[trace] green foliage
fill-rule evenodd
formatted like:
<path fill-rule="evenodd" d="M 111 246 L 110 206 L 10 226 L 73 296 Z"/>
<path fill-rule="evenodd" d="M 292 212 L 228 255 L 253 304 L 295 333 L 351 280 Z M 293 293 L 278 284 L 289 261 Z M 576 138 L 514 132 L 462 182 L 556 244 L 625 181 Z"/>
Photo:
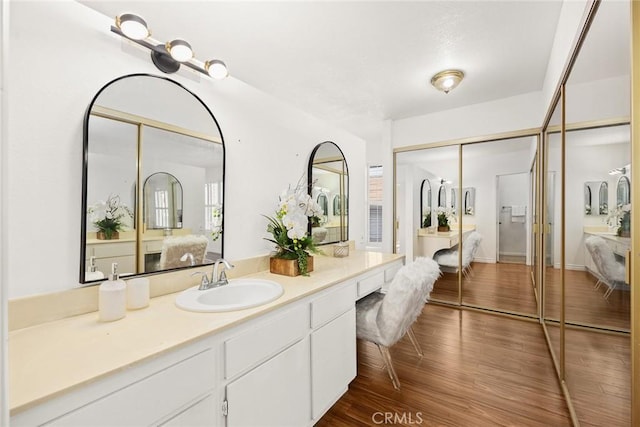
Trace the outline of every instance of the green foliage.
<path fill-rule="evenodd" d="M 312 237 L 308 235 L 300 239 L 291 239 L 287 233 L 288 231 L 280 218 L 275 218 L 263 215 L 268 220 L 267 231 L 272 234 L 273 238 L 264 238 L 276 245 L 276 252 L 275 257 L 284 259 L 297 260 L 299 269 L 302 275 L 308 276 L 308 262 L 309 252 L 317 252 Z"/>

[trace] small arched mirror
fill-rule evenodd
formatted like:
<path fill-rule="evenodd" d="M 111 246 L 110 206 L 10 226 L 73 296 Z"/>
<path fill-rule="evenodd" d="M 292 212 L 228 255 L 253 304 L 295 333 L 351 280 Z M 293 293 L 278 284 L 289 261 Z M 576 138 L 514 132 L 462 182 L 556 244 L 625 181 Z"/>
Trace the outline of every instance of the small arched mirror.
<path fill-rule="evenodd" d="M 630 203 L 630 182 L 627 176 L 621 176 L 618 181 L 616 195 L 617 193 L 616 202 L 618 206 L 622 206 L 626 205 Z"/>
<path fill-rule="evenodd" d="M 317 202 L 318 204 L 321 208 L 324 216 L 328 216 L 328 202 L 327 197 L 324 193 L 320 193 L 317 197 Z"/>
<path fill-rule="evenodd" d="M 426 179 L 422 181 L 421 188 L 420 210 L 421 226 L 422 228 L 426 228 L 431 226 L 431 198 L 432 200 L 431 186 L 429 180 Z"/>
<path fill-rule="evenodd" d="M 309 225 L 309 233 L 314 236 L 314 241 L 319 245 L 348 240 L 348 169 L 346 160 L 341 150 L 335 143 L 329 141 L 318 144 L 312 151 L 308 166 L 308 186 L 311 197 L 317 200 L 323 210 L 324 218 L 317 219 L 312 218 Z M 322 200 L 321 195 L 324 195 L 324 206 Z M 331 209 L 327 206 L 330 199 Z"/>
<path fill-rule="evenodd" d="M 445 208 L 446 206 L 446 190 L 443 184 L 441 184 L 438 191 L 438 207 L 441 207 Z"/>
<path fill-rule="evenodd" d="M 463 188 L 463 200 L 464 212 L 463 210 L 464 215 L 470 215 L 470 216 L 475 214 L 475 188 Z"/>
<path fill-rule="evenodd" d="M 457 196 L 457 189 L 455 188 L 451 188 L 451 198 L 450 205 L 451 207 L 453 212 L 456 212 L 457 210 L 457 201 L 458 203 Z"/>
<path fill-rule="evenodd" d="M 587 182 L 586 184 L 585 182 L 584 189 L 584 199 L 585 211 L 585 215 L 592 215 L 593 208 L 592 207 L 592 192 L 590 187 Z"/>
<path fill-rule="evenodd" d="M 599 215 L 608 215 L 608 183 L 604 181 L 600 185 L 598 193 L 599 195 L 599 204 L 598 209 Z"/>
<path fill-rule="evenodd" d="M 149 176 L 145 181 L 143 189 L 144 197 L 144 212 L 145 224 L 147 229 L 182 229 L 183 204 L 182 185 L 175 176 L 165 172 L 158 172 Z"/>

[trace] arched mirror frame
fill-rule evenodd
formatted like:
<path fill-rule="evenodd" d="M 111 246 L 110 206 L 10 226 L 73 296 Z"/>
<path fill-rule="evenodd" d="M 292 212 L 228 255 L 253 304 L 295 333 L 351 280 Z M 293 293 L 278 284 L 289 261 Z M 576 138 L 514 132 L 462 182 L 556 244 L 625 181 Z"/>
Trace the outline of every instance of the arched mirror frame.
<path fill-rule="evenodd" d="M 314 181 L 313 169 L 315 164 L 320 164 L 315 162 L 316 155 L 322 146 L 326 144 L 333 145 L 342 158 L 342 170 L 340 174 L 339 191 L 339 199 L 332 198 L 331 203 L 331 210 L 335 215 L 339 217 L 339 240 L 322 241 L 319 245 L 334 243 L 341 241 L 347 241 L 349 237 L 348 215 L 349 209 L 348 205 L 349 201 L 349 174 L 347 162 L 343 152 L 337 144 L 331 141 L 325 141 L 315 146 L 310 155 L 307 171 L 307 182 L 308 194 L 313 198 L 313 191 Z M 310 221 L 308 228 L 308 233 L 312 235 L 312 225 Z"/>
<path fill-rule="evenodd" d="M 432 207 L 432 194 L 431 187 L 430 183 L 428 179 L 424 179 L 421 184 L 420 191 L 420 209 L 421 227 L 425 228 L 432 225 L 432 213 L 431 215 Z M 428 216 L 429 220 L 425 222 Z M 424 211 L 428 208 L 428 212 Z M 427 203 L 424 202 L 426 198 Z M 424 192 L 426 187 L 426 193 Z"/>
<path fill-rule="evenodd" d="M 182 228 L 182 221 L 181 219 L 183 207 L 183 187 L 179 180 L 172 174 L 165 172 L 156 172 L 149 175 L 145 180 L 143 186 L 143 210 L 146 224 L 150 224 L 152 215 L 149 211 L 151 208 L 149 201 L 152 198 L 147 193 L 148 187 L 154 178 L 162 175 L 167 176 L 168 179 L 172 179 L 174 184 L 177 184 L 177 188 L 179 189 L 179 206 L 175 206 L 176 200 L 175 195 L 167 199 L 174 200 L 167 208 L 171 211 L 176 212 L 172 215 L 168 215 L 168 224 L 164 227 L 151 227 L 147 225 L 147 229 L 178 229 Z M 173 217 L 173 221 L 169 218 Z"/>
<path fill-rule="evenodd" d="M 629 204 L 631 200 L 631 186 L 630 181 L 628 177 L 624 175 L 621 175 L 617 182 L 616 189 L 616 206 L 623 206 Z"/>
<path fill-rule="evenodd" d="M 145 77 L 162 80 L 174 85 L 183 90 L 194 98 L 212 119 L 219 134 L 222 153 L 222 184 L 224 188 L 226 163 L 226 154 L 223 134 L 217 120 L 207 105 L 194 93 L 179 83 L 169 78 L 145 73 L 135 73 L 118 77 L 106 83 L 92 98 L 85 112 L 83 123 L 83 155 L 81 217 L 80 250 L 79 275 L 79 282 L 85 284 L 97 284 L 102 280 L 86 280 L 86 255 L 87 227 L 87 213 L 88 203 L 87 199 L 88 183 L 89 139 L 89 120 L 92 115 L 92 110 L 94 105 L 104 91 L 122 80 L 130 78 Z M 138 208 L 142 203 L 142 186 L 136 186 L 135 193 L 135 216 L 134 220 L 136 235 L 136 257 L 139 257 L 143 243 L 142 238 L 143 210 Z M 220 222 L 222 230 L 220 234 L 221 246 L 221 257 L 224 256 L 224 214 Z M 143 182 L 141 163 L 137 161 L 137 177 L 136 182 Z M 164 271 L 155 271 L 147 273 L 139 273 L 128 275 L 132 277 L 161 273 Z M 223 190 L 221 197 L 223 206 L 225 197 Z M 135 263 L 139 265 L 144 262 L 139 259 Z M 191 267 L 192 266 L 170 269 L 177 270 Z"/>

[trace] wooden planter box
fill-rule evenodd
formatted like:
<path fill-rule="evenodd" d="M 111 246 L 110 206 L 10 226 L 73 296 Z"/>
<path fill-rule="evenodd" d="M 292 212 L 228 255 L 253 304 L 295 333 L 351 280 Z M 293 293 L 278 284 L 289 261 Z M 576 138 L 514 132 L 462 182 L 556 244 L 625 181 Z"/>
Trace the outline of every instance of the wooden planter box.
<path fill-rule="evenodd" d="M 119 232 L 116 231 L 116 232 L 111 233 L 111 239 L 107 238 L 105 233 L 106 232 L 98 231 L 96 237 L 100 240 L 114 240 L 119 239 Z"/>
<path fill-rule="evenodd" d="M 297 260 L 293 260 L 278 258 L 270 257 L 270 272 L 276 274 L 288 276 L 297 276 L 301 274 L 299 269 Z M 308 266 L 307 271 L 312 273 L 314 264 L 313 263 L 313 256 L 308 256 Z"/>

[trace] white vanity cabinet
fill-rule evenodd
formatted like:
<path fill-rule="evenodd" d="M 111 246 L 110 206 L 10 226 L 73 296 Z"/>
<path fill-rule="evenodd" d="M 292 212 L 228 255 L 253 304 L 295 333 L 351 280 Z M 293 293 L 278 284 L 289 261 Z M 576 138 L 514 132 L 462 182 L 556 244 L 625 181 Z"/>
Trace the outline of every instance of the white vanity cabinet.
<path fill-rule="evenodd" d="M 304 279 L 286 284 L 284 297 L 290 300 L 265 311 L 247 311 L 245 315 L 238 315 L 235 323 L 219 329 L 202 328 L 202 324 L 214 324 L 224 318 L 220 313 L 184 313 L 174 306 L 175 295 L 163 296 L 147 310 L 158 310 L 151 317 L 166 316 L 174 319 L 176 331 L 192 324 L 203 329 L 198 334 L 162 351 L 136 347 L 127 334 L 138 336 L 147 331 L 151 311 L 141 312 L 110 325 L 109 344 L 104 344 L 104 325 L 97 325 L 85 338 L 102 343 L 102 353 L 92 353 L 93 346 L 86 346 L 82 353 L 68 354 L 72 361 L 62 370 L 70 372 L 68 376 L 53 375 L 48 388 L 57 390 L 53 393 L 36 396 L 12 415 L 10 427 L 42 425 L 91 427 L 96 426 L 312 426 L 342 396 L 357 373 L 355 306 L 356 300 L 390 282 L 404 260 L 399 258 L 348 276 L 344 281 L 324 284 L 323 289 L 300 293 L 300 287 L 310 286 Z M 138 358 L 118 357 L 116 362 L 103 353 L 110 348 L 117 354 L 146 352 Z M 76 365 L 93 366 L 93 377 L 74 377 Z M 93 328 L 95 315 L 80 317 L 81 328 Z M 39 378 L 58 368 L 52 364 L 39 370 Z M 154 345 L 163 345 L 160 334 Z M 62 352 L 54 360 L 61 361 Z"/>
<path fill-rule="evenodd" d="M 311 302 L 311 372 L 312 418 L 315 423 L 347 390 L 349 383 L 355 378 L 357 371 L 355 309 L 356 281 L 348 281 L 318 297 Z"/>
<path fill-rule="evenodd" d="M 115 262 L 118 263 L 118 270 L 121 274 L 136 273 L 135 256 L 135 241 L 131 240 L 102 240 L 92 239 L 93 243 L 87 242 L 85 258 L 85 265 L 89 265 L 89 260 L 91 256 L 95 257 L 95 264 L 97 271 L 101 271 L 107 277 L 111 270 L 111 264 Z"/>
<path fill-rule="evenodd" d="M 80 427 L 101 426 L 134 426 L 171 424 L 174 418 L 189 419 L 195 412 L 199 421 L 192 425 L 214 425 L 218 420 L 219 406 L 206 404 L 207 400 L 213 393 L 213 388 L 216 383 L 214 356 L 214 351 L 203 342 L 177 350 L 131 367 L 48 401 L 31 410 L 24 411 L 11 418 L 10 423 L 11 427 L 40 425 L 55 426 L 76 426 Z"/>

